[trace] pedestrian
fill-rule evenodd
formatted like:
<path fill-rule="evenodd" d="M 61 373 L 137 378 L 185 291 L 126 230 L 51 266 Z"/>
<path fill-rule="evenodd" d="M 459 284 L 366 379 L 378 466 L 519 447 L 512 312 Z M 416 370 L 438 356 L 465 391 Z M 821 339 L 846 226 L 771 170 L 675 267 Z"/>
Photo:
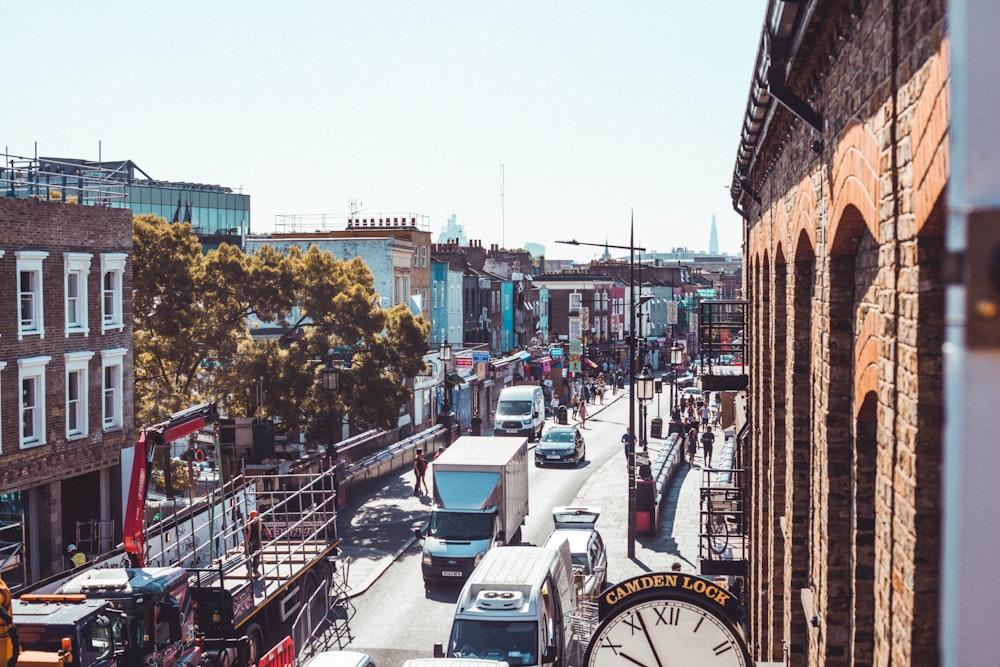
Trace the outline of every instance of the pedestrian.
<path fill-rule="evenodd" d="M 470 434 L 474 436 L 480 436 L 482 433 L 482 420 L 479 415 L 479 411 L 476 411 L 470 423 Z"/>
<path fill-rule="evenodd" d="M 554 394 L 551 401 L 551 409 L 552 415 L 554 420 L 556 420 L 559 406 L 559 399 L 558 395 Z"/>
<path fill-rule="evenodd" d="M 270 539 L 272 536 L 270 531 L 263 523 L 256 510 L 252 510 L 249 515 L 249 519 L 247 524 L 244 545 L 246 555 L 250 557 L 251 573 L 252 578 L 260 576 L 259 568 L 260 570 L 262 542 L 264 538 Z"/>
<path fill-rule="evenodd" d="M 439 447 L 432 460 L 436 460 L 444 453 L 445 449 L 443 446 Z"/>
<path fill-rule="evenodd" d="M 708 427 L 710 421 L 711 415 L 711 409 L 707 405 L 703 405 L 701 409 L 701 424 L 703 428 Z"/>
<path fill-rule="evenodd" d="M 570 400 L 570 405 L 572 412 L 572 417 L 575 421 L 577 419 L 579 407 L 579 399 L 575 393 Z"/>
<path fill-rule="evenodd" d="M 697 439 L 698 433 L 697 428 L 692 428 L 688 431 L 687 440 L 687 451 L 689 459 L 689 466 L 694 467 L 695 463 L 695 457 L 697 450 Z"/>
<path fill-rule="evenodd" d="M 585 424 L 586 422 L 587 413 L 586 402 L 580 402 L 578 408 L 578 413 L 580 424 L 580 429 L 586 428 Z"/>
<path fill-rule="evenodd" d="M 711 461 L 714 447 L 715 437 L 714 433 L 709 425 L 707 423 L 704 427 L 704 431 L 701 436 L 701 440 L 703 452 L 703 460 L 705 468 L 711 468 Z"/>
<path fill-rule="evenodd" d="M 67 547 L 67 553 L 69 556 L 73 568 L 77 568 L 85 564 L 88 560 L 86 554 L 81 551 L 79 551 L 76 545 L 71 543 Z"/>
<path fill-rule="evenodd" d="M 625 432 L 622 437 L 621 440 L 626 458 L 627 460 L 631 450 L 635 443 L 635 438 L 632 434 L 631 427 L 627 427 Z"/>
<path fill-rule="evenodd" d="M 421 449 L 417 449 L 415 458 L 413 464 L 413 468 L 415 476 L 415 481 L 414 496 L 421 496 L 421 488 L 423 494 L 427 494 L 428 491 L 425 479 L 425 475 L 427 466 L 427 462 Z"/>
<path fill-rule="evenodd" d="M 676 561 L 672 563 L 671 567 L 671 571 L 676 572 L 680 572 L 682 568 L 681 563 L 677 561 Z"/>
<path fill-rule="evenodd" d="M 605 388 L 606 390 L 604 377 L 602 372 L 598 379 L 597 390 L 600 404 L 604 405 Z"/>

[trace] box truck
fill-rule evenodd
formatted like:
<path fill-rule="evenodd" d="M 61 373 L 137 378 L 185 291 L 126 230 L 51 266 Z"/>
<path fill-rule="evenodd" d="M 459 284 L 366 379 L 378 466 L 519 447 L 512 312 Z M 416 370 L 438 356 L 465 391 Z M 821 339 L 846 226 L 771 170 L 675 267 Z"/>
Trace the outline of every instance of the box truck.
<path fill-rule="evenodd" d="M 566 666 L 575 649 L 570 617 L 577 605 L 568 545 L 562 543 L 559 548 L 537 547 L 500 547 L 489 552 L 467 581 L 458 598 L 448 645 L 435 644 L 434 651 L 436 657 L 504 660 L 512 667 L 541 666 Z"/>
<path fill-rule="evenodd" d="M 493 545 L 517 544 L 520 540 L 522 526 L 529 510 L 528 483 L 528 452 L 526 439 L 479 436 L 462 436 L 430 465 L 434 504 L 425 528 L 417 534 L 423 539 L 422 572 L 425 583 L 444 580 L 461 581 L 467 577 Z"/>

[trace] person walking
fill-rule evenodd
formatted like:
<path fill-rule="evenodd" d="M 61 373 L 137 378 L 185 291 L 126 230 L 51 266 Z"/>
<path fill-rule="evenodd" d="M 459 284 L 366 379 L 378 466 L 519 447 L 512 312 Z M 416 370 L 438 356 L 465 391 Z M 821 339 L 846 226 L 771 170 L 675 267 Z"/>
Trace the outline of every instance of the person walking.
<path fill-rule="evenodd" d="M 428 488 L 426 484 L 425 477 L 427 462 L 421 449 L 417 449 L 415 458 L 413 464 L 413 468 L 415 476 L 415 481 L 414 496 L 420 496 L 422 492 L 425 496 L 428 492 Z"/>
<path fill-rule="evenodd" d="M 708 427 L 710 421 L 711 415 L 711 410 L 707 404 L 701 408 L 701 422 L 702 428 Z"/>
<path fill-rule="evenodd" d="M 703 453 L 703 460 L 705 468 L 711 468 L 711 462 L 714 448 L 715 436 L 710 425 L 706 423 L 704 427 L 704 431 L 701 436 L 701 440 Z"/>
<path fill-rule="evenodd" d="M 581 401 L 578 406 L 578 415 L 580 423 L 580 428 L 582 429 L 586 428 L 585 424 L 587 415 L 587 404 L 585 401 Z"/>
<path fill-rule="evenodd" d="M 244 542 L 245 551 L 246 555 L 250 557 L 251 573 L 252 578 L 260 576 L 261 551 L 263 538 L 271 539 L 271 532 L 262 522 L 256 510 L 252 510 L 249 515 Z"/>
<path fill-rule="evenodd" d="M 474 436 L 480 436 L 482 433 L 482 420 L 479 415 L 479 411 L 476 411 L 473 416 L 470 423 L 470 434 Z"/>
<path fill-rule="evenodd" d="M 572 417 L 575 421 L 577 419 L 579 407 L 579 399 L 575 393 L 570 400 L 570 405 L 572 412 Z"/>
<path fill-rule="evenodd" d="M 695 457 L 697 450 L 697 441 L 698 433 L 697 428 L 690 428 L 687 437 L 687 451 L 689 459 L 689 466 L 694 468 L 695 462 Z"/>
<path fill-rule="evenodd" d="M 627 427 L 625 432 L 622 437 L 621 440 L 626 458 L 628 459 L 630 452 L 634 446 L 635 442 L 635 438 L 632 434 L 631 427 Z"/>

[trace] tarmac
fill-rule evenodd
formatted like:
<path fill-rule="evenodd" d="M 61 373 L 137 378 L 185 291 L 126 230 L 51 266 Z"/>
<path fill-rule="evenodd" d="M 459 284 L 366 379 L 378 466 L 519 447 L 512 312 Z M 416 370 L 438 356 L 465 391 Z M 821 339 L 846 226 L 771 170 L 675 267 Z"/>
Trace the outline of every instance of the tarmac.
<path fill-rule="evenodd" d="M 601 507 L 602 511 L 597 527 L 605 541 L 608 557 L 608 582 L 618 582 L 648 572 L 668 572 L 675 563 L 680 563 L 682 572 L 698 574 L 699 570 L 699 540 L 700 490 L 703 479 L 700 445 L 694 469 L 683 462 L 667 486 L 657 519 L 656 535 L 637 535 L 633 559 L 628 556 L 628 508 L 621 491 L 627 487 L 627 470 L 619 456 L 613 456 L 584 483 L 572 504 Z M 341 544 L 342 565 L 346 578 L 346 594 L 352 598 L 363 594 L 415 540 L 413 529 L 422 525 L 430 508 L 430 498 L 412 495 L 412 474 L 408 472 L 387 478 L 375 488 L 359 494 L 357 499 L 349 499 L 340 514 L 340 535 L 351 537 Z M 717 429 L 713 465 L 717 468 L 731 468 L 733 432 Z M 627 389 L 607 399 L 604 405 L 592 405 L 587 415 L 590 419 L 615 402 L 629 396 Z M 648 446 L 650 459 L 654 460 L 667 440 L 649 439 Z"/>

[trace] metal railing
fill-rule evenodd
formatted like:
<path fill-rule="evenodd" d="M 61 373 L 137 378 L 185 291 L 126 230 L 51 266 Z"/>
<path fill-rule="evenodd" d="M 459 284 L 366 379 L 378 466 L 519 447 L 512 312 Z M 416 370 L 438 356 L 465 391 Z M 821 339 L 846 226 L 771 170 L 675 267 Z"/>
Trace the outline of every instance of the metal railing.
<path fill-rule="evenodd" d="M 2 153 L 3 159 L 0 165 L 0 196 L 84 205 L 109 205 L 114 200 L 125 199 L 127 183 L 120 170 L 47 159 L 32 158 Z"/>

